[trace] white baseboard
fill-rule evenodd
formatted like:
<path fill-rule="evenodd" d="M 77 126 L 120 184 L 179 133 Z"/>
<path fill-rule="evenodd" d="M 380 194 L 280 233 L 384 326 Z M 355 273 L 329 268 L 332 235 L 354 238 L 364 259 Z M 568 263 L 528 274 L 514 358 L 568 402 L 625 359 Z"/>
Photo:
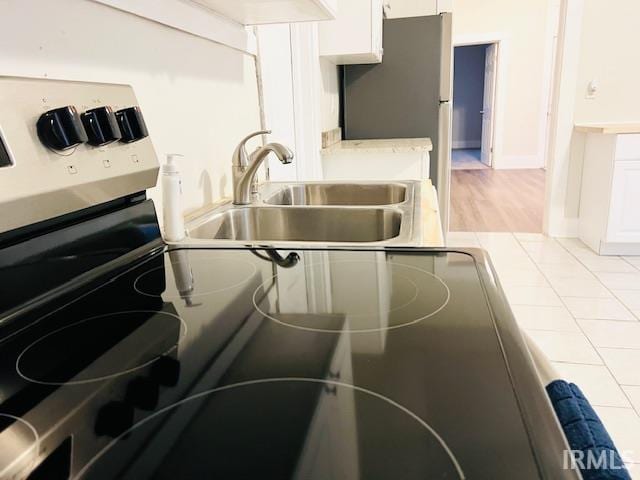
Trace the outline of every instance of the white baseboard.
<path fill-rule="evenodd" d="M 481 148 L 481 140 L 459 140 L 457 141 L 453 141 L 452 144 L 452 149 L 476 149 Z"/>
<path fill-rule="evenodd" d="M 544 161 L 539 155 L 531 155 L 529 156 L 502 156 L 494 162 L 493 168 L 498 169 L 536 169 L 544 167 Z"/>

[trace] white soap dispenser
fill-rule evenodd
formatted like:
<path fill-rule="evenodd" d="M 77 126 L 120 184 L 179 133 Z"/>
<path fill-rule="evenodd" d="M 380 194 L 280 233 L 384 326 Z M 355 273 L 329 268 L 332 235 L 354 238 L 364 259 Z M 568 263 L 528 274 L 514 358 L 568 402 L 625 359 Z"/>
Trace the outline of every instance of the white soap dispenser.
<path fill-rule="evenodd" d="M 182 183 L 180 173 L 175 160 L 183 157 L 183 155 L 177 154 L 168 154 L 162 169 L 163 204 L 164 234 L 165 241 L 174 242 L 181 241 L 186 236 L 182 206 Z"/>

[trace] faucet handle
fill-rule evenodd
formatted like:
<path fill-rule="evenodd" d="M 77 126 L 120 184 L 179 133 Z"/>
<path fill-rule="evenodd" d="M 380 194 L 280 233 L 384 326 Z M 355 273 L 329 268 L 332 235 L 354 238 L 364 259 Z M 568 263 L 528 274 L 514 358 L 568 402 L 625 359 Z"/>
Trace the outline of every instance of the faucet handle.
<path fill-rule="evenodd" d="M 273 132 L 270 130 L 261 130 L 250 134 L 241 140 L 241 141 L 236 148 L 233 155 L 233 164 L 237 166 L 248 166 L 248 154 L 246 150 L 246 142 L 252 138 L 256 136 L 261 135 L 271 134 Z"/>

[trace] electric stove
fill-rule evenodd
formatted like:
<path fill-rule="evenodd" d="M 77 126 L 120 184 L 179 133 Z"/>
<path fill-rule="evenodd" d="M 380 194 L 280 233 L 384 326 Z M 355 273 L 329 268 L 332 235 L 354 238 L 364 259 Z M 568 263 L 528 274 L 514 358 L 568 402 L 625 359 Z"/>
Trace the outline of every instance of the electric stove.
<path fill-rule="evenodd" d="M 273 261 L 272 250 L 240 249 L 172 249 L 151 241 L 150 251 L 81 288 L 76 288 L 13 319 L 0 344 L 0 410 L 5 424 L 0 443 L 13 446 L 2 453 L 1 476 L 27 477 L 35 472 L 43 478 L 367 478 L 562 478 L 544 475 L 546 449 L 562 441 L 504 305 L 483 259 L 477 252 L 416 250 L 315 250 L 277 251 L 288 262 Z"/>
<path fill-rule="evenodd" d="M 579 474 L 561 467 L 566 442 L 486 255 L 478 250 L 300 248 L 293 250 L 252 246 L 196 248 L 169 247 L 162 242 L 153 203 L 144 196 L 146 176 L 134 181 L 131 192 L 112 191 L 109 201 L 97 200 L 22 226 L 0 224 L 0 283 L 4 287 L 0 310 L 0 478 L 90 479 L 203 478 L 246 479 L 570 479 Z M 129 148 L 122 156 L 129 170 L 153 161 Z M 38 217 L 32 206 L 21 204 L 27 218 Z M 61 88 L 70 99 L 76 90 L 65 85 Z M 102 92 L 104 85 L 80 84 Z"/>

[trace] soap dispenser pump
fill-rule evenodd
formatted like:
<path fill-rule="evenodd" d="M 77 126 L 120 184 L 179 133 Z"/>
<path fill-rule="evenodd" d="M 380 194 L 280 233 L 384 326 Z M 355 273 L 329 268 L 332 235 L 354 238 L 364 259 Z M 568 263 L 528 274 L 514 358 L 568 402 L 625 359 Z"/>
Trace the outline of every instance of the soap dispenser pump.
<path fill-rule="evenodd" d="M 183 240 L 186 236 L 182 206 L 182 183 L 180 173 L 176 161 L 184 156 L 177 154 L 168 154 L 162 169 L 163 204 L 164 236 L 165 240 L 171 242 L 177 242 Z"/>

